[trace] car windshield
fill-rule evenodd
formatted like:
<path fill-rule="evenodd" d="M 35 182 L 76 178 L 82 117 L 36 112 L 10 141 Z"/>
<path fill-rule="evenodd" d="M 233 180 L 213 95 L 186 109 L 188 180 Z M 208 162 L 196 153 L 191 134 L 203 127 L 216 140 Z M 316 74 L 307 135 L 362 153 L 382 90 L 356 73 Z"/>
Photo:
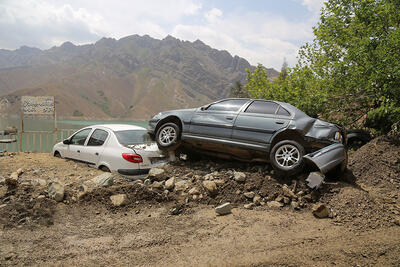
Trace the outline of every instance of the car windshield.
<path fill-rule="evenodd" d="M 130 145 L 143 144 L 150 143 L 151 139 L 146 130 L 124 130 L 122 131 L 116 131 L 114 132 L 117 138 L 119 143 L 123 145 Z"/>

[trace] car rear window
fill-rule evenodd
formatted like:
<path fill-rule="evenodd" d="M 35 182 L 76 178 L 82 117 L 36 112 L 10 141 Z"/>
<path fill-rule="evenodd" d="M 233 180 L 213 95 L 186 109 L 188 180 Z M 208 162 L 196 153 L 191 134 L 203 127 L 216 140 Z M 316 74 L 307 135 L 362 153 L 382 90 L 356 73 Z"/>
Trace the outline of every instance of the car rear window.
<path fill-rule="evenodd" d="M 233 99 L 229 100 L 225 100 L 211 105 L 206 109 L 209 111 L 238 111 L 244 104 L 248 102 L 248 100 L 244 99 Z"/>
<path fill-rule="evenodd" d="M 128 145 L 143 144 L 150 143 L 151 139 L 146 130 L 124 130 L 122 131 L 116 131 L 114 132 L 117 138 L 119 143 L 123 145 Z"/>
<path fill-rule="evenodd" d="M 275 114 L 279 106 L 279 105 L 273 102 L 265 101 L 255 101 L 249 105 L 245 112 L 248 113 L 252 113 L 271 114 Z"/>

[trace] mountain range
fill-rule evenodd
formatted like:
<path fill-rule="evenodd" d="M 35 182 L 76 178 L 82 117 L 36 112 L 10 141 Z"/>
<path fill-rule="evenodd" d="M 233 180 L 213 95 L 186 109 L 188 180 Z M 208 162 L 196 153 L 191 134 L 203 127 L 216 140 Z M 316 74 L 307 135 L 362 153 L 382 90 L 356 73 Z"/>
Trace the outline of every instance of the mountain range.
<path fill-rule="evenodd" d="M 40 96 L 55 96 L 57 117 L 79 117 L 103 119 L 113 118 L 136 119 L 147 119 L 162 110 L 199 106 L 229 96 L 231 86 L 237 81 L 245 81 L 247 68 L 253 68 L 245 58 L 233 56 L 227 51 L 214 49 L 199 40 L 192 42 L 180 40 L 170 36 L 160 40 L 147 36 L 131 35 L 118 40 L 111 38 L 103 38 L 93 44 L 75 45 L 70 42 L 45 50 L 24 46 L 13 51 L 0 49 L 0 114 L 19 114 L 21 95 Z M 270 77 L 278 76 L 278 72 L 273 69 L 266 69 Z"/>

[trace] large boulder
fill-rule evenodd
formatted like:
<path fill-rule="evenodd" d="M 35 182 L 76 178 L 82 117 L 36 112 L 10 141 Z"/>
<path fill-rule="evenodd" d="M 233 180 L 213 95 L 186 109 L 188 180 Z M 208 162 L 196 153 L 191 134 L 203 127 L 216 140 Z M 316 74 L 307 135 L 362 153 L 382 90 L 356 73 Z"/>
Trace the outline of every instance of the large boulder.
<path fill-rule="evenodd" d="M 104 173 L 102 174 L 97 176 L 90 180 L 90 184 L 91 183 L 96 187 L 107 187 L 112 185 L 113 183 L 114 178 L 114 174 L 110 173 Z"/>
<path fill-rule="evenodd" d="M 125 194 L 116 194 L 118 195 L 114 195 L 110 196 L 110 199 L 113 205 L 117 207 L 122 206 L 127 204 L 128 200 L 127 195 Z"/>
<path fill-rule="evenodd" d="M 235 181 L 240 182 L 244 182 L 246 179 L 246 174 L 242 172 L 234 172 L 233 177 Z"/>
<path fill-rule="evenodd" d="M 216 183 L 213 181 L 209 181 L 207 180 L 202 182 L 203 186 L 206 190 L 206 191 L 212 195 L 218 194 L 217 193 L 218 191 Z"/>
<path fill-rule="evenodd" d="M 174 188 L 175 184 L 175 177 L 172 177 L 168 179 L 165 183 L 165 188 L 168 190 L 172 190 Z"/>
<path fill-rule="evenodd" d="M 59 202 L 63 201 L 64 197 L 64 187 L 61 183 L 57 182 L 51 182 L 48 189 L 48 193 L 49 197 Z"/>
<path fill-rule="evenodd" d="M 228 202 L 226 203 L 225 203 L 215 208 L 215 212 L 219 215 L 225 215 L 231 213 L 232 205 Z"/>
<path fill-rule="evenodd" d="M 148 176 L 151 180 L 160 181 L 161 181 L 165 180 L 166 176 L 165 175 L 165 170 L 160 168 L 153 168 L 151 169 L 150 170 Z"/>
<path fill-rule="evenodd" d="M 324 204 L 322 203 L 318 203 L 313 206 L 312 212 L 315 217 L 320 218 L 325 218 L 329 216 L 329 211 L 328 207 Z"/>

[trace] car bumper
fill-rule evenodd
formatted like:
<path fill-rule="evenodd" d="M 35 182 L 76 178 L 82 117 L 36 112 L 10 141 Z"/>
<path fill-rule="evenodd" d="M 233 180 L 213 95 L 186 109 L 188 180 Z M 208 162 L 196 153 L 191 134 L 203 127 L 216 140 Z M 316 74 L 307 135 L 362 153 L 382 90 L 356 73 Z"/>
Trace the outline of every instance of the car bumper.
<path fill-rule="evenodd" d="M 149 172 L 150 168 L 148 169 L 118 169 L 117 172 L 122 175 L 129 175 L 131 176 L 136 175 L 140 175 L 147 174 Z"/>
<path fill-rule="evenodd" d="M 308 154 L 303 157 L 307 163 L 315 166 L 319 169 L 321 173 L 326 173 L 347 160 L 347 152 L 345 146 L 341 143 L 334 143 L 319 150 L 312 153 Z"/>
<path fill-rule="evenodd" d="M 159 120 L 157 119 L 158 120 L 151 119 L 149 122 L 149 124 L 147 130 L 149 134 L 154 135 L 155 133 L 155 129 Z"/>

